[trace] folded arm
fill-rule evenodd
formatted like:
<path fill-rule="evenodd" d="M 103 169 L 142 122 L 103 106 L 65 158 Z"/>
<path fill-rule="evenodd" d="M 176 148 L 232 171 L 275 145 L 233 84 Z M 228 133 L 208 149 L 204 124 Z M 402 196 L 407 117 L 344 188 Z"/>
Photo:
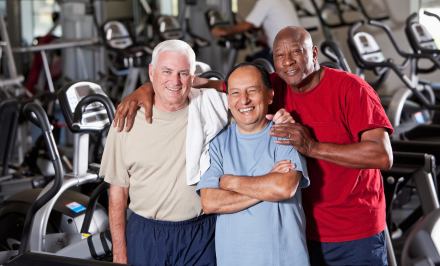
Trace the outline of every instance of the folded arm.
<path fill-rule="evenodd" d="M 271 201 L 273 202 L 286 200 L 293 197 L 297 189 L 300 179 L 302 175 L 301 172 L 291 170 L 285 173 L 271 172 L 265 175 L 248 177 L 248 176 L 224 175 L 220 181 L 220 188 L 241 194 L 246 196 L 264 201 Z"/>
<path fill-rule="evenodd" d="M 248 208 L 260 202 L 260 200 L 256 199 L 237 193 L 221 189 L 211 188 L 200 189 L 201 201 L 204 212 L 208 214 L 213 213 L 234 213 Z"/>

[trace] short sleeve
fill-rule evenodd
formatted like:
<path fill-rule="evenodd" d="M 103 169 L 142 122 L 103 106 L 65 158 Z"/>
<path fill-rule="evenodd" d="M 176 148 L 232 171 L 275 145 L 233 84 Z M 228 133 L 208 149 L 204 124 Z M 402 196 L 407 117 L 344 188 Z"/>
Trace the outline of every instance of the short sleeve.
<path fill-rule="evenodd" d="M 206 172 L 202 175 L 200 180 L 196 188 L 198 192 L 202 189 L 207 188 L 219 188 L 219 183 L 220 177 L 224 175 L 223 166 L 223 157 L 220 149 L 219 140 L 219 136 L 217 136 L 211 141 L 209 150 L 210 160 L 210 166 Z"/>
<path fill-rule="evenodd" d="M 308 172 L 307 167 L 307 163 L 304 157 L 300 154 L 290 145 L 278 145 L 278 143 L 276 147 L 275 162 L 277 162 L 283 160 L 289 160 L 295 164 L 295 170 L 300 172 L 302 173 L 302 177 L 300 181 L 299 186 L 301 188 L 305 188 L 309 186 L 310 185 L 310 181 Z"/>
<path fill-rule="evenodd" d="M 383 108 L 378 95 L 374 89 L 368 84 L 362 81 L 360 81 L 351 83 L 352 88 L 346 90 L 346 108 L 347 124 L 355 141 L 360 141 L 360 137 L 363 131 L 378 128 L 385 128 L 390 135 L 392 134 L 393 130 L 392 126 Z"/>
<path fill-rule="evenodd" d="M 246 18 L 247 22 L 252 24 L 257 28 L 261 27 L 261 26 L 267 15 L 269 9 L 267 3 L 270 1 L 262 0 L 257 0 L 253 8 Z"/>
<path fill-rule="evenodd" d="M 123 132 L 117 132 L 113 126 L 111 126 L 108 134 L 101 162 L 100 170 L 99 175 L 104 177 L 104 181 L 108 183 L 124 187 L 129 187 L 129 176 L 127 168 L 124 163 L 124 156 L 125 152 L 123 142 L 123 140 L 127 133 Z"/>

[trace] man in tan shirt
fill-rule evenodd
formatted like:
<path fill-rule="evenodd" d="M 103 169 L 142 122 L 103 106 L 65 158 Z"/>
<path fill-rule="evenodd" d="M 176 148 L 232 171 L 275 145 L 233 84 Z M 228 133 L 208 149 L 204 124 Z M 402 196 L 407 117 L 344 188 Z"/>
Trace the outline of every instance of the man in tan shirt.
<path fill-rule="evenodd" d="M 214 235 L 215 225 L 215 216 L 202 214 L 202 207 L 195 186 L 187 185 L 185 176 L 186 161 L 185 157 L 189 102 L 191 83 L 195 68 L 195 55 L 191 47 L 183 41 L 172 40 L 160 43 L 154 50 L 149 70 L 150 79 L 155 93 L 153 123 L 145 123 L 143 108 L 137 111 L 137 118 L 130 132 L 117 132 L 113 126 L 110 130 L 102 159 L 100 175 L 105 176 L 105 181 L 111 184 L 109 196 L 109 215 L 113 246 L 113 262 L 135 265 L 215 265 Z M 133 212 L 126 225 L 126 210 L 128 206 Z M 129 198 L 130 204 L 126 206 Z"/>

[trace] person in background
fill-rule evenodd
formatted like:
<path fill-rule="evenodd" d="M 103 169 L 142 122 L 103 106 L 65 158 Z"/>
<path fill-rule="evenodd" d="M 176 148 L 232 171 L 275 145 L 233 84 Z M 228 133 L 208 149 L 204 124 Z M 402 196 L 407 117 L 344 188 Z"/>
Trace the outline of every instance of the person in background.
<path fill-rule="evenodd" d="M 300 25 L 298 16 L 294 6 L 290 0 L 256 0 L 252 9 L 245 20 L 234 25 L 228 26 L 218 26 L 213 28 L 211 32 L 214 37 L 224 37 L 248 31 L 255 29 L 262 28 L 267 40 L 262 50 L 253 55 L 249 56 L 248 61 L 251 61 L 256 58 L 261 57 L 273 62 L 272 57 L 273 43 L 277 32 L 286 26 L 295 25 Z"/>

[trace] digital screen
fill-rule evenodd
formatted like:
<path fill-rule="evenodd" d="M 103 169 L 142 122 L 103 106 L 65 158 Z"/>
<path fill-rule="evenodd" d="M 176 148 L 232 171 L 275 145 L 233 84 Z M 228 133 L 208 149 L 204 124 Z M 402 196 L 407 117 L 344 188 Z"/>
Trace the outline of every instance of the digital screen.
<path fill-rule="evenodd" d="M 359 39 L 364 47 L 368 47 L 369 45 L 368 39 L 364 36 L 360 36 L 360 37 Z"/>
<path fill-rule="evenodd" d="M 418 25 L 415 27 L 417 32 L 421 37 L 425 36 L 425 33 L 423 27 L 420 25 Z"/>
<path fill-rule="evenodd" d="M 94 92 L 90 86 L 80 86 L 75 88 L 77 94 L 80 99 L 90 94 L 94 93 Z"/>

